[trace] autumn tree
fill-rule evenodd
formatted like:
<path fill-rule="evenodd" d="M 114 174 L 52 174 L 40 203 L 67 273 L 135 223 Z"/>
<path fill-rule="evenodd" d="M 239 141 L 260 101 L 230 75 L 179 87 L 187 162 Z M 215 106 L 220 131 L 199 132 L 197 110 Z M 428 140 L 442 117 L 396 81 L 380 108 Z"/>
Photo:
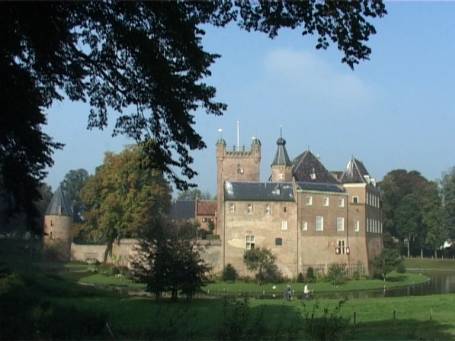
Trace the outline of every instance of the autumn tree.
<path fill-rule="evenodd" d="M 215 100 L 216 89 L 205 82 L 211 74 L 210 67 L 220 55 L 205 51 L 202 45 L 205 25 L 221 27 L 234 22 L 243 30 L 263 32 L 273 39 L 282 28 L 299 29 L 303 36 L 316 35 L 316 49 L 326 49 L 332 42 L 342 53 L 342 62 L 352 67 L 361 61 L 369 58 L 371 50 L 367 45 L 368 39 L 377 32 L 370 21 L 387 14 L 382 0 L 340 1 L 202 1 L 198 2 L 182 1 L 175 2 L 147 1 L 122 2 L 105 0 L 82 2 L 1 2 L 0 7 L 0 30 L 1 34 L 0 55 L 0 94 L 0 173 L 17 206 L 32 214 L 34 201 L 39 197 L 38 184 L 46 174 L 45 168 L 53 165 L 52 153 L 63 146 L 42 132 L 46 111 L 53 103 L 65 99 L 89 103 L 88 128 L 103 128 L 108 125 L 108 112 L 117 112 L 114 134 L 124 134 L 143 146 L 143 157 L 150 160 L 180 188 L 185 188 L 188 180 L 196 174 L 192 167 L 191 150 L 205 148 L 205 143 L 194 129 L 195 111 L 221 116 L 228 106 Z"/>
<path fill-rule="evenodd" d="M 102 240 L 108 243 L 107 253 L 111 251 L 113 242 L 121 238 L 137 237 L 141 229 L 150 223 L 150 219 L 167 211 L 170 203 L 170 189 L 160 170 L 143 166 L 142 148 L 138 146 L 131 146 L 118 154 L 106 153 L 103 164 L 97 168 L 95 174 L 89 178 L 81 193 L 82 202 L 86 208 L 82 232 L 86 237 L 96 240 Z"/>

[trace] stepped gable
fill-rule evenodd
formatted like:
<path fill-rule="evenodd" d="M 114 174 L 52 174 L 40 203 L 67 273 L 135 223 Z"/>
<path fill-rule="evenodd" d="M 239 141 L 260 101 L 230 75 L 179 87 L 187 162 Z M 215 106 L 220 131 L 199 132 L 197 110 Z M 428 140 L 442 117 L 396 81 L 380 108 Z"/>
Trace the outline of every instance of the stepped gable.
<path fill-rule="evenodd" d="M 368 181 L 365 176 L 369 177 L 369 173 L 364 165 L 361 161 L 354 158 L 352 158 L 348 163 L 346 169 L 341 178 L 341 182 L 344 183 L 367 183 Z"/>
<path fill-rule="evenodd" d="M 317 157 L 308 150 L 296 157 L 293 162 L 293 176 L 297 182 L 329 183 L 338 184 L 338 182 L 335 178 L 324 166 Z"/>
<path fill-rule="evenodd" d="M 293 165 L 289 157 L 285 146 L 286 142 L 281 136 L 277 141 L 276 144 L 277 144 L 277 148 L 275 156 L 271 166 L 278 166 L 276 165 L 283 166 L 289 166 Z"/>
<path fill-rule="evenodd" d="M 187 201 L 183 200 L 179 200 L 174 202 L 171 206 L 170 210 L 169 215 L 170 218 L 176 220 L 185 220 L 194 219 L 195 217 L 195 201 L 193 200 L 189 200 Z"/>
<path fill-rule="evenodd" d="M 233 182 L 225 181 L 225 200 L 228 201 L 294 201 L 293 184 L 290 182 L 272 183 L 274 182 Z"/>
<path fill-rule="evenodd" d="M 65 196 L 61 188 L 61 186 L 59 186 L 57 190 L 55 192 L 46 210 L 46 215 L 52 215 L 67 216 L 72 217 L 72 211 L 71 207 L 68 203 L 65 198 Z"/>

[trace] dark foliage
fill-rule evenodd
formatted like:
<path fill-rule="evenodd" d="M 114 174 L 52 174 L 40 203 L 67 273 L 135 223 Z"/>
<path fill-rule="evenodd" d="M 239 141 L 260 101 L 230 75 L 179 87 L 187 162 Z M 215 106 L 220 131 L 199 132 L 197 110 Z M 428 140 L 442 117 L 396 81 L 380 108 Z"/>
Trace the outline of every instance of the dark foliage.
<path fill-rule="evenodd" d="M 187 299 L 191 299 L 194 294 L 207 282 L 207 274 L 210 269 L 200 256 L 196 246 L 192 240 L 179 238 L 179 235 L 174 225 L 163 218 L 157 218 L 149 230 L 144 232 L 140 241 L 140 246 L 132 262 L 132 268 L 131 275 L 135 280 L 146 284 L 146 290 L 154 294 L 157 298 L 161 297 L 163 293 L 170 293 L 173 300 L 177 300 L 179 294 L 185 295 Z"/>
<path fill-rule="evenodd" d="M 330 264 L 328 270 L 327 274 L 327 278 L 334 286 L 337 285 L 343 284 L 347 279 L 347 275 L 346 266 L 345 264 L 341 264 L 333 263 L 335 264 Z"/>
<path fill-rule="evenodd" d="M 308 267 L 307 270 L 306 277 L 306 281 L 310 283 L 315 281 L 316 279 L 315 275 L 314 270 L 312 267 Z"/>
<path fill-rule="evenodd" d="M 229 263 L 230 264 L 227 264 L 223 271 L 222 279 L 225 281 L 236 281 L 238 277 L 238 273 L 236 269 Z"/>
<path fill-rule="evenodd" d="M 370 56 L 371 51 L 366 43 L 375 30 L 368 20 L 386 15 L 383 1 L 358 1 L 296 2 L 279 1 L 270 2 L 223 1 L 203 2 L 128 2 L 106 1 L 80 2 L 2 2 L 0 8 L 0 103 L 3 113 L 0 117 L 0 173 L 3 177 L 3 184 L 14 197 L 16 206 L 33 215 L 37 212 L 31 203 L 38 198 L 37 185 L 53 162 L 51 157 L 54 150 L 63 147 L 40 130 L 45 121 L 45 111 L 54 102 L 67 98 L 71 100 L 88 102 L 91 106 L 88 123 L 88 128 L 103 128 L 107 126 L 109 109 L 118 112 L 114 134 L 125 134 L 143 145 L 149 159 L 144 159 L 144 166 L 158 166 L 181 188 L 187 187 L 186 178 L 190 179 L 197 173 L 191 168 L 192 158 L 188 151 L 206 147 L 201 137 L 193 128 L 195 111 L 199 109 L 213 115 L 221 115 L 226 108 L 225 104 L 215 101 L 216 89 L 203 81 L 211 74 L 209 68 L 218 55 L 204 51 L 201 42 L 204 31 L 202 25 L 224 26 L 233 21 L 245 30 L 263 32 L 273 39 L 281 28 L 302 28 L 302 35 L 313 34 L 317 36 L 316 48 L 327 48 L 332 41 L 343 54 L 342 61 L 351 67 Z M 180 169 L 184 178 L 175 173 L 175 169 Z"/>
<path fill-rule="evenodd" d="M 61 183 L 61 186 L 67 200 L 71 207 L 73 215 L 73 222 L 79 223 L 83 221 L 84 207 L 81 196 L 81 192 L 89 177 L 88 172 L 84 169 L 79 169 L 75 170 L 71 170 L 65 175 L 64 179 Z"/>
<path fill-rule="evenodd" d="M 373 269 L 375 276 L 380 276 L 385 282 L 387 274 L 394 270 L 398 268 L 403 261 L 400 256 L 398 252 L 394 249 L 389 249 L 383 248 L 382 253 L 373 260 Z"/>
<path fill-rule="evenodd" d="M 282 276 L 275 262 L 276 258 L 269 249 L 263 248 L 253 248 L 245 251 L 243 258 L 245 264 L 248 270 L 256 272 L 255 278 L 259 283 L 268 282 L 279 282 L 282 280 Z"/>

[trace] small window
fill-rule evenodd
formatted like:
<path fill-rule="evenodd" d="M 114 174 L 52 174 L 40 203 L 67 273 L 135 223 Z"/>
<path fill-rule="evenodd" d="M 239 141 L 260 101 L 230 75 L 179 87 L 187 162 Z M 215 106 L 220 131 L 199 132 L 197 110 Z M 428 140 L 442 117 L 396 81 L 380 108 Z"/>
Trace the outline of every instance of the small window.
<path fill-rule="evenodd" d="M 282 220 L 281 229 L 282 230 L 287 230 L 288 228 L 287 220 Z"/>
<path fill-rule="evenodd" d="M 240 165 L 239 163 L 237 166 L 237 173 L 241 175 L 245 174 L 244 173 L 244 170 Z"/>
<path fill-rule="evenodd" d="M 337 243 L 338 248 L 337 253 L 338 254 L 345 254 L 346 252 L 345 241 L 343 240 L 339 240 Z"/>
<path fill-rule="evenodd" d="M 252 204 L 248 204 L 247 207 L 247 212 L 248 214 L 252 214 L 253 212 L 253 206 Z"/>
<path fill-rule="evenodd" d="M 361 221 L 357 220 L 354 225 L 354 232 L 359 232 L 360 230 L 360 222 Z"/>
<path fill-rule="evenodd" d="M 383 225 L 381 221 L 380 223 L 380 232 L 382 235 L 383 231 Z"/>
<path fill-rule="evenodd" d="M 353 196 L 352 199 L 353 204 L 358 204 L 359 202 L 359 197 L 357 196 Z"/>
<path fill-rule="evenodd" d="M 50 220 L 50 226 L 53 226 L 53 222 L 54 221 Z"/>
<path fill-rule="evenodd" d="M 311 206 L 313 202 L 312 197 L 313 196 L 306 196 L 305 199 L 305 203 L 307 206 Z"/>
<path fill-rule="evenodd" d="M 51 230 L 49 237 L 52 241 L 54 238 L 53 237 L 53 233 Z"/>
<path fill-rule="evenodd" d="M 230 213 L 235 213 L 235 205 L 236 204 L 232 203 L 229 205 L 229 209 Z"/>
<path fill-rule="evenodd" d="M 312 180 L 316 180 L 317 176 L 316 175 L 315 169 L 313 167 L 311 174 L 310 173 L 310 177 Z"/>
<path fill-rule="evenodd" d="M 344 207 L 345 205 L 345 199 L 344 198 L 340 198 L 339 201 L 339 205 L 337 206 L 341 207 Z"/>
<path fill-rule="evenodd" d="M 315 230 L 318 231 L 323 231 L 324 225 L 323 227 L 324 223 L 323 220 L 324 220 L 322 216 L 316 216 L 316 223 Z"/>
<path fill-rule="evenodd" d="M 281 246 L 283 245 L 283 241 L 282 238 L 275 238 L 275 245 L 277 246 Z"/>
<path fill-rule="evenodd" d="M 303 231 L 307 231 L 308 229 L 308 222 L 306 221 L 305 220 L 302 224 L 302 229 Z"/>
<path fill-rule="evenodd" d="M 340 232 L 344 231 L 344 217 L 337 217 L 337 231 Z"/>
<path fill-rule="evenodd" d="M 265 210 L 265 211 L 267 215 L 271 215 L 271 205 L 269 204 L 267 204 Z"/>
<path fill-rule="evenodd" d="M 203 217 L 205 218 L 202 218 L 202 222 L 207 222 L 207 218 Z"/>
<path fill-rule="evenodd" d="M 370 231 L 371 229 L 370 220 L 371 219 L 367 218 L 367 232 L 372 232 Z"/>
<path fill-rule="evenodd" d="M 247 235 L 246 238 L 246 249 L 249 250 L 250 250 L 255 248 L 255 239 L 254 235 Z"/>
<path fill-rule="evenodd" d="M 279 173 L 279 179 L 282 180 L 284 179 L 284 174 L 283 173 Z"/>
<path fill-rule="evenodd" d="M 283 212 L 287 212 L 287 209 L 285 205 L 283 208 Z"/>
<path fill-rule="evenodd" d="M 328 207 L 330 202 L 330 201 L 329 197 L 324 197 L 323 206 Z"/>

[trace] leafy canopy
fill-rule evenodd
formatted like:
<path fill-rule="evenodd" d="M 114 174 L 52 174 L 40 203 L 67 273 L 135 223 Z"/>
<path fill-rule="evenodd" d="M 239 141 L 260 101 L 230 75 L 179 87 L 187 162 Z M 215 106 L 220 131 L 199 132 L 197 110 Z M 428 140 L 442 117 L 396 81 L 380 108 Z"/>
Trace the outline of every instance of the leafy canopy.
<path fill-rule="evenodd" d="M 201 43 L 204 34 L 203 25 L 224 26 L 231 22 L 237 23 L 243 30 L 263 32 L 273 39 L 281 28 L 301 29 L 302 35 L 314 34 L 317 38 L 316 48 L 326 49 L 332 41 L 343 54 L 342 61 L 351 67 L 370 56 L 371 50 L 367 45 L 368 38 L 376 32 L 370 20 L 387 14 L 382 1 L 262 1 L 258 2 L 236 1 L 122 2 L 106 0 L 85 2 L 1 2 L 0 7 L 0 30 L 2 34 L 0 48 L 0 106 L 4 112 L 0 116 L 0 172 L 6 185 L 20 207 L 33 211 L 31 202 L 38 197 L 37 184 L 46 174 L 45 169 L 53 164 L 51 156 L 54 150 L 63 147 L 40 130 L 45 123 L 45 111 L 55 102 L 67 98 L 73 101 L 88 102 L 91 108 L 88 117 L 88 128 L 103 128 L 107 126 L 109 111 L 118 112 L 113 134 L 124 134 L 143 146 L 144 154 L 181 189 L 187 187 L 187 179 L 191 179 L 196 173 L 192 168 L 191 150 L 204 148 L 205 144 L 194 128 L 194 113 L 198 111 L 220 116 L 226 109 L 226 105 L 215 100 L 216 89 L 205 82 L 211 73 L 209 69 L 219 55 L 205 51 Z"/>

